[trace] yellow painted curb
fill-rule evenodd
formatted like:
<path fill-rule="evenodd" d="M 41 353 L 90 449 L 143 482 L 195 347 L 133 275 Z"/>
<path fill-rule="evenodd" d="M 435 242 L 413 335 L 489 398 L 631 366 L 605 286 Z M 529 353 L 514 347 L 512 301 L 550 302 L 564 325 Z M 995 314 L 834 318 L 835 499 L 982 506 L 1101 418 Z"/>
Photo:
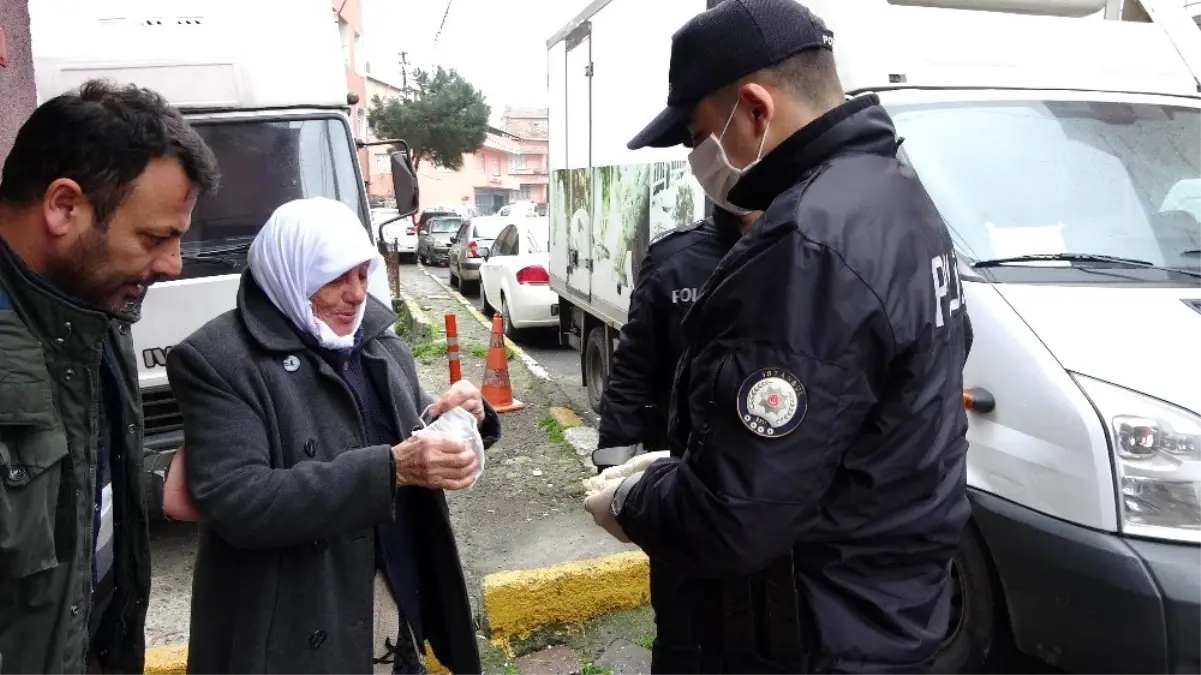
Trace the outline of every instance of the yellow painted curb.
<path fill-rule="evenodd" d="M 161 647 L 148 648 L 145 652 L 144 674 L 149 675 L 184 675 L 187 671 L 188 644 L 180 644 Z"/>
<path fill-rule="evenodd" d="M 474 303 L 459 292 L 445 283 L 435 275 L 425 271 L 425 266 L 418 262 L 418 267 L 431 279 L 446 291 L 467 310 L 470 315 L 486 328 L 491 329 L 491 320 L 483 315 L 474 305 Z M 523 359 L 530 358 L 523 349 L 508 337 L 504 337 L 504 342 L 513 354 Z"/>
<path fill-rule="evenodd" d="M 562 426 L 566 428 L 581 426 L 584 424 L 576 413 L 568 408 L 560 407 L 551 407 L 549 412 L 552 418 Z"/>
<path fill-rule="evenodd" d="M 546 568 L 494 573 L 484 578 L 482 584 L 483 600 L 491 638 L 497 640 L 523 636 L 544 625 L 581 623 L 613 611 L 644 606 L 649 600 L 649 560 L 640 550 L 598 558 L 569 562 Z"/>

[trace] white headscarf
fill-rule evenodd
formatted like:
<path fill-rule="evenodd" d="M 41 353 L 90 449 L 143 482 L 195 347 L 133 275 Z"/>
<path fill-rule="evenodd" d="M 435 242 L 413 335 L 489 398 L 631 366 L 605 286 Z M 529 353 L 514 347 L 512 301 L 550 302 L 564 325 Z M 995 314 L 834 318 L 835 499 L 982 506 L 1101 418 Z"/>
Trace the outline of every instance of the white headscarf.
<path fill-rule="evenodd" d="M 342 202 L 326 198 L 309 198 L 287 202 L 276 210 L 253 241 L 248 253 L 249 267 L 255 279 L 273 304 L 299 328 L 308 332 L 325 348 L 343 350 L 353 347 L 356 333 L 362 322 L 366 307 L 366 301 L 359 306 L 352 332 L 346 336 L 338 336 L 312 313 L 310 299 L 320 288 L 365 262 L 370 263 L 369 271 L 373 273 L 382 260 L 358 216 Z"/>

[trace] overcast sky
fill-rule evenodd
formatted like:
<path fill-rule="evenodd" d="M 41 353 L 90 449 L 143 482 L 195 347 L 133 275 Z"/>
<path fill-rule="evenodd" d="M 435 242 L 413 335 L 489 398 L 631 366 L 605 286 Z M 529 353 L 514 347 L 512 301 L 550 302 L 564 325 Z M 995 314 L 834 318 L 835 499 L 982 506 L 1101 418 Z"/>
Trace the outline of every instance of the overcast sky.
<path fill-rule="evenodd" d="M 374 74 L 399 74 L 397 52 L 405 50 L 410 64 L 426 67 L 437 65 L 458 70 L 472 84 L 483 91 L 496 117 L 506 106 L 546 106 L 546 40 L 587 6 L 590 0 L 450 0 L 444 28 L 435 48 L 434 39 L 447 6 L 447 0 L 364 0 L 364 46 Z"/>

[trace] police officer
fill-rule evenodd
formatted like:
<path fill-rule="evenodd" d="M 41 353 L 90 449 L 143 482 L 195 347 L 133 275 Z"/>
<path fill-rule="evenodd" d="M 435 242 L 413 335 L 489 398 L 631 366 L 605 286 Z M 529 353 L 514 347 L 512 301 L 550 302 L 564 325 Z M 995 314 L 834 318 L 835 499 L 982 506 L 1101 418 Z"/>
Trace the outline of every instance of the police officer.
<path fill-rule="evenodd" d="M 600 470 L 623 463 L 633 455 L 633 446 L 641 443 L 645 450 L 666 449 L 667 409 L 675 366 L 682 351 L 684 338 L 678 327 L 717 264 L 760 213 L 756 212 L 736 213 L 719 207 L 707 218 L 671 231 L 652 242 L 641 264 L 629 305 L 628 320 L 623 326 L 606 385 L 599 428 L 598 450 L 593 453 L 593 462 Z"/>
<path fill-rule="evenodd" d="M 673 36 L 668 107 L 628 145 L 632 148 L 689 145 L 693 164 L 712 167 L 701 183 L 712 199 L 766 212 L 720 262 L 682 326 L 687 342 L 674 383 L 669 425 L 672 442 L 686 444 L 685 457 L 660 460 L 638 475 L 613 481 L 585 503 L 599 525 L 690 577 L 688 594 L 707 672 L 918 672 L 928 669 L 948 630 L 951 590 L 949 568 L 971 510 L 965 492 L 966 417 L 962 405 L 962 368 L 968 348 L 964 306 L 949 233 L 914 172 L 896 157 L 900 143 L 891 120 L 874 94 L 846 100 L 833 59 L 834 34 L 796 0 L 727 0 L 691 20 Z"/>
<path fill-rule="evenodd" d="M 624 463 L 633 456 L 636 445 L 647 451 L 666 448 L 667 424 L 666 416 L 675 368 L 683 349 L 684 336 L 680 332 L 680 324 L 716 265 L 760 214 L 727 206 L 715 208 L 712 216 L 666 234 L 651 244 L 639 270 L 638 281 L 630 299 L 628 321 L 623 325 L 618 348 L 614 356 L 604 396 L 599 427 L 599 443 L 592 460 L 599 470 Z M 680 574 L 653 563 L 650 572 L 651 599 L 656 621 L 656 637 L 652 650 L 651 673 L 699 673 L 699 650 L 690 629 L 688 609 L 680 593 Z"/>

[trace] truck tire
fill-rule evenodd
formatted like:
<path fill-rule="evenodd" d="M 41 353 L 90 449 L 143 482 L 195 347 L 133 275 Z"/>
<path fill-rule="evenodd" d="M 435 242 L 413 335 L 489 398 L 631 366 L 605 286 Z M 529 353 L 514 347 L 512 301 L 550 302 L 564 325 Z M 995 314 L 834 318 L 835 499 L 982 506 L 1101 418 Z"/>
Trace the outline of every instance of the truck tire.
<path fill-rule="evenodd" d="M 1007 672 L 1004 663 L 1009 652 L 1008 623 L 1004 614 L 1004 604 L 986 550 L 970 524 L 965 531 L 958 552 L 952 562 L 952 582 L 953 586 L 951 628 L 948 638 L 937 654 L 930 673 L 974 673 Z"/>
<path fill-rule="evenodd" d="M 590 404 L 595 413 L 600 414 L 603 394 L 608 374 L 606 368 L 606 351 L 605 330 L 603 326 L 594 327 L 589 333 L 583 354 L 584 363 L 585 383 Z"/>

